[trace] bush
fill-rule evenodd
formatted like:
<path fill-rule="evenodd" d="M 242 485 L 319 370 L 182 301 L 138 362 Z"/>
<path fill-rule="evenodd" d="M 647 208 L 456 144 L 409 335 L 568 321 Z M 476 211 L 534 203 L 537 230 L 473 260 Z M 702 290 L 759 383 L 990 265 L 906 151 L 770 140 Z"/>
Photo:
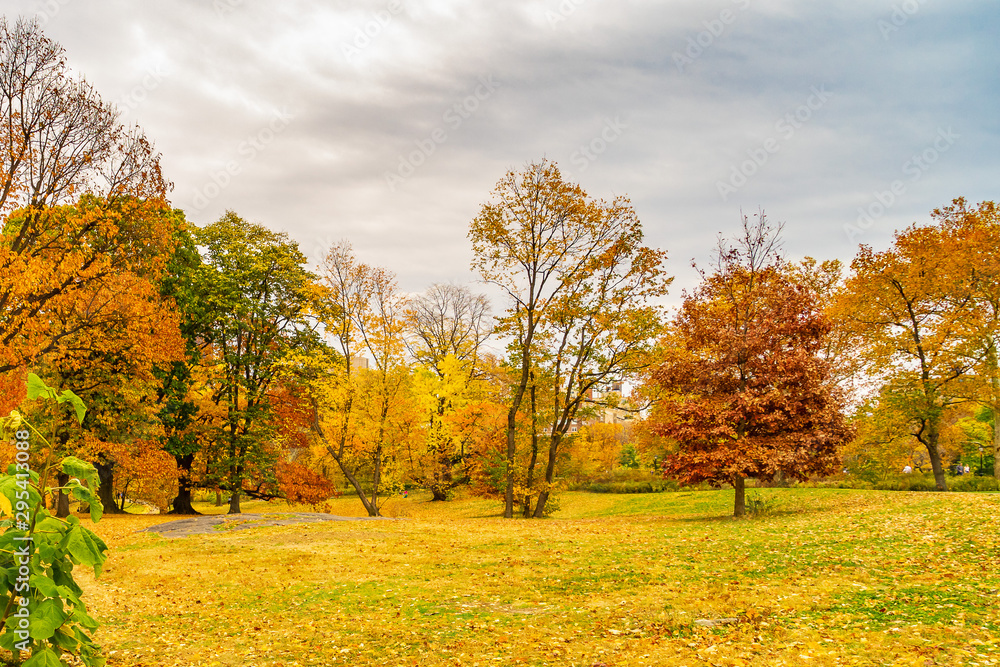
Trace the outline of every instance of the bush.
<path fill-rule="evenodd" d="M 1000 483 L 995 477 L 987 476 L 964 475 L 951 478 L 948 482 L 948 488 L 953 491 L 970 492 L 981 492 L 1000 491 Z"/>
<path fill-rule="evenodd" d="M 677 491 L 679 487 L 675 481 L 662 479 L 655 482 L 651 481 L 629 481 L 595 482 L 584 485 L 579 485 L 581 490 L 594 493 L 617 493 L 624 494 L 647 493 L 656 493 L 666 491 Z"/>
<path fill-rule="evenodd" d="M 677 481 L 665 479 L 658 473 L 628 468 L 619 468 L 609 473 L 596 479 L 577 481 L 569 484 L 568 489 L 572 491 L 583 491 L 595 493 L 620 493 L 624 494 L 645 493 L 654 493 L 679 490 Z"/>
<path fill-rule="evenodd" d="M 780 500 L 777 495 L 765 495 L 757 493 L 753 491 L 748 491 L 745 496 L 745 509 L 747 514 L 755 516 L 769 516 L 775 513 Z"/>

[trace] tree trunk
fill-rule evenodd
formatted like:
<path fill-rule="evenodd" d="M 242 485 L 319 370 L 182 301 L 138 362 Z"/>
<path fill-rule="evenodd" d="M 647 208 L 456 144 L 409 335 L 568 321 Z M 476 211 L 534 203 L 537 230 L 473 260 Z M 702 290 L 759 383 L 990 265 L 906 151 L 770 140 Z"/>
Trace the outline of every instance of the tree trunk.
<path fill-rule="evenodd" d="M 998 410 L 994 406 L 993 413 L 993 453 L 994 457 L 993 468 L 993 474 L 995 478 L 1000 479 L 1000 414 L 998 414 Z"/>
<path fill-rule="evenodd" d="M 172 502 L 172 508 L 169 513 L 171 514 L 190 515 L 196 515 L 201 514 L 192 507 L 192 487 L 190 479 L 191 469 L 193 463 L 194 453 L 175 457 L 179 472 L 178 483 L 178 494 Z"/>
<path fill-rule="evenodd" d="M 935 480 L 937 491 L 947 491 L 945 475 L 938 446 L 939 436 L 939 425 L 937 417 L 931 417 L 928 421 L 928 432 L 925 446 L 928 452 Z"/>
<path fill-rule="evenodd" d="M 561 442 L 562 434 L 557 432 L 551 435 L 545 474 L 546 489 L 540 493 L 536 506 L 534 514 L 534 518 L 542 518 L 544 515 L 545 507 L 550 494 L 549 490 L 554 479 L 554 471 L 557 458 L 558 448 Z"/>
<path fill-rule="evenodd" d="M 366 496 L 360 484 L 352 472 L 346 468 L 339 457 L 330 452 L 334 459 L 337 463 L 345 477 L 352 486 L 363 504 L 370 517 L 374 517 L 379 516 L 379 511 L 369 500 Z"/>
<path fill-rule="evenodd" d="M 745 514 L 745 478 L 741 475 L 737 475 L 733 477 L 733 484 L 735 493 L 734 508 L 734 517 L 743 517 Z"/>
<path fill-rule="evenodd" d="M 513 518 L 514 492 L 514 471 L 516 448 L 516 416 L 528 385 L 530 370 L 530 359 L 529 354 L 534 332 L 533 313 L 529 312 L 528 317 L 527 331 L 521 344 L 522 362 L 521 377 L 517 388 L 514 393 L 508 415 L 507 431 L 506 474 L 505 503 L 504 518 Z"/>
<path fill-rule="evenodd" d="M 504 518 L 513 518 L 514 492 L 514 468 L 516 421 L 517 407 L 512 407 L 509 411 L 508 416 L 507 435 L 507 447 L 505 465 Z"/>
<path fill-rule="evenodd" d="M 60 518 L 67 518 L 70 514 L 69 496 L 67 495 L 60 489 L 57 496 L 56 505 L 56 516 Z M 69 479 L 69 475 L 65 473 L 59 472 L 57 475 L 57 482 L 60 487 L 68 483 Z"/>
<path fill-rule="evenodd" d="M 448 500 L 447 492 L 441 484 L 434 483 L 428 488 L 432 493 L 432 501 L 444 501 Z"/>
<path fill-rule="evenodd" d="M 217 488 L 215 490 L 216 495 L 215 506 L 219 507 L 223 505 L 221 489 Z"/>
<path fill-rule="evenodd" d="M 230 500 L 228 514 L 241 514 L 240 501 L 240 492 L 238 489 L 233 491 Z"/>
<path fill-rule="evenodd" d="M 99 483 L 98 496 L 104 508 L 104 514 L 124 514 L 125 512 L 123 508 L 119 506 L 114 493 L 114 462 L 99 459 L 93 463 L 98 473 Z"/>

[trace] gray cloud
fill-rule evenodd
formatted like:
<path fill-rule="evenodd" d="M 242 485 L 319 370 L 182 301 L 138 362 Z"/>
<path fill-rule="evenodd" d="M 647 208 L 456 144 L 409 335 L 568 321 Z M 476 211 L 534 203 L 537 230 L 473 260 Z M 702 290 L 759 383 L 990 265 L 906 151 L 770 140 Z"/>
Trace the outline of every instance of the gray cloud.
<path fill-rule="evenodd" d="M 788 254 L 850 260 L 858 242 L 885 245 L 893 229 L 927 217 L 928 211 L 961 195 L 975 201 L 996 198 L 999 157 L 997 12 L 988 2 L 911 0 L 799 3 L 787 1 L 485 0 L 291 2 L 178 0 L 149 3 L 61 1 L 46 23 L 46 33 L 66 47 L 69 61 L 109 99 L 129 101 L 126 118 L 141 124 L 163 153 L 166 172 L 176 185 L 172 198 L 200 225 L 229 209 L 292 234 L 311 255 L 333 240 L 348 237 L 364 260 L 396 270 L 404 289 L 417 291 L 436 281 L 470 281 L 467 225 L 504 171 L 547 155 L 597 197 L 628 194 L 645 224 L 649 242 L 668 249 L 678 288 L 694 284 L 689 259 L 707 260 L 717 232 L 733 233 L 740 214 L 764 207 L 774 219 L 785 221 Z M 896 180 L 905 180 L 906 191 L 853 240 L 844 230 Z M 932 145 L 942 128 L 960 136 L 913 180 L 904 165 Z M 768 155 L 725 200 L 718 188 L 763 150 Z M 234 162 L 238 168 L 202 207 L 194 200 Z M 13 0 L 7 15 L 36 13 L 46 2 Z M 407 172 L 404 162 L 414 168 L 401 182 L 387 183 L 387 174 Z M 828 90 L 829 98 L 808 108 L 815 89 Z M 276 115 L 287 115 L 287 124 L 267 134 Z M 495 90 L 476 96 L 484 80 L 496 82 Z M 163 74 L 151 86 L 150 71 Z"/>

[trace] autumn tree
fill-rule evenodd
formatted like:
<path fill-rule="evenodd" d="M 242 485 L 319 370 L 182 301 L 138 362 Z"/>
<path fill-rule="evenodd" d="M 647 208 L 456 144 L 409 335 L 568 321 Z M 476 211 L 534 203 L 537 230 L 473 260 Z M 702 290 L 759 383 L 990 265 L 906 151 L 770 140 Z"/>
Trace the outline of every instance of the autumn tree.
<path fill-rule="evenodd" d="M 184 353 L 170 363 L 160 364 L 153 370 L 159 384 L 155 401 L 158 408 L 158 418 L 164 428 L 161 437 L 162 449 L 174 458 L 177 471 L 177 493 L 170 503 L 172 514 L 199 514 L 192 505 L 192 491 L 195 486 L 194 461 L 202 446 L 205 426 L 213 421 L 208 413 L 200 414 L 195 388 L 202 373 L 200 367 L 204 349 L 212 337 L 208 335 L 212 312 L 197 291 L 199 273 L 204 270 L 192 230 L 181 226 L 175 233 L 175 246 L 160 282 L 160 291 L 164 299 L 173 301 L 179 316 L 178 329 L 184 345 Z M 175 210 L 175 215 L 182 216 L 181 212 Z"/>
<path fill-rule="evenodd" d="M 231 493 L 229 513 L 240 513 L 240 495 L 253 495 L 270 481 L 279 453 L 270 392 L 278 385 L 278 361 L 292 349 L 309 349 L 316 343 L 308 313 L 309 288 L 314 277 L 305 269 L 306 259 L 286 234 L 271 231 L 261 225 L 249 223 L 230 211 L 217 222 L 195 231 L 194 237 L 202 253 L 203 262 L 196 274 L 194 289 L 206 312 L 203 336 L 206 348 L 201 364 L 206 374 L 206 384 L 213 402 L 225 410 L 223 422 L 216 430 L 211 465 L 217 484 Z"/>
<path fill-rule="evenodd" d="M 54 442 L 63 448 L 62 454 L 71 454 L 92 462 L 98 470 L 101 482 L 100 494 L 110 513 L 119 507 L 111 497 L 118 458 L 112 452 L 122 452 L 121 444 L 130 439 L 138 439 L 160 429 L 155 416 L 148 407 L 155 382 L 153 371 L 158 366 L 172 363 L 183 356 L 183 346 L 178 330 L 178 316 L 172 302 L 162 297 L 156 283 L 162 271 L 162 261 L 152 248 L 133 248 L 132 266 L 114 269 L 75 293 L 73 299 L 51 300 L 44 314 L 44 327 L 56 336 L 43 356 L 32 367 L 59 388 L 72 387 L 93 406 L 82 426 L 88 442 L 87 447 L 66 441 L 72 431 L 68 422 L 58 429 Z M 78 205 L 55 207 L 50 213 L 72 219 L 87 215 L 95 208 L 103 216 L 108 209 L 97 205 L 91 197 L 84 197 Z M 172 219 L 163 211 L 148 213 L 167 229 L 176 229 L 180 221 Z M 62 494 L 58 511 L 61 517 L 68 513 L 68 498 Z M 90 245 L 98 246 L 106 239 L 99 234 L 90 238 Z"/>
<path fill-rule="evenodd" d="M 468 288 L 451 284 L 435 284 L 423 294 L 411 300 L 407 309 L 406 322 L 409 334 L 407 345 L 413 358 L 426 370 L 425 374 L 418 373 L 416 390 L 428 398 L 426 439 L 422 450 L 416 458 L 420 463 L 413 467 L 414 480 L 432 491 L 433 500 L 447 500 L 452 489 L 468 482 L 471 464 L 467 442 L 461 431 L 453 428 L 455 414 L 473 398 L 473 386 L 480 376 L 479 359 L 481 346 L 490 334 L 489 303 L 485 296 L 473 294 Z"/>
<path fill-rule="evenodd" d="M 762 212 L 754 223 L 744 216 L 743 233 L 734 246 L 720 238 L 712 273 L 702 272 L 702 283 L 692 293 L 685 293 L 682 305 L 663 337 L 663 358 L 650 376 L 664 393 L 651 418 L 656 431 L 676 443 L 676 451 L 666 457 L 663 472 L 689 483 L 731 484 L 735 488 L 734 516 L 745 514 L 745 479 L 769 480 L 780 474 L 796 479 L 833 472 L 839 461 L 836 449 L 851 435 L 842 413 L 843 402 L 831 379 L 829 363 L 822 358 L 824 339 L 830 328 L 808 288 L 791 281 L 780 252 L 780 228 L 769 226 Z"/>
<path fill-rule="evenodd" d="M 852 327 L 864 343 L 862 350 L 866 374 L 880 385 L 890 385 L 896 410 L 904 412 L 909 431 L 926 449 L 938 490 L 946 490 L 944 467 L 939 447 L 944 413 L 950 407 L 968 400 L 970 375 L 979 341 L 969 337 L 969 325 L 978 318 L 969 272 L 957 270 L 954 254 L 962 251 L 948 241 L 946 232 L 938 225 L 915 225 L 896 233 L 891 248 L 880 253 L 861 245 L 838 308 L 846 325 Z"/>
<path fill-rule="evenodd" d="M 957 323 L 965 343 L 962 347 L 970 365 L 969 376 L 958 384 L 962 393 L 972 402 L 982 405 L 994 416 L 1000 413 L 1000 259 L 996 250 L 1000 245 L 1000 209 L 991 200 L 972 207 L 961 197 L 950 206 L 935 210 L 931 215 L 941 230 L 942 253 L 947 261 L 949 275 L 944 285 L 948 292 L 945 302 L 963 315 Z M 1000 480 L 1000 420 L 993 417 L 989 447 L 993 453 L 993 475 Z M 967 309 L 966 299 L 971 297 L 972 307 Z"/>
<path fill-rule="evenodd" d="M 121 126 L 115 107 L 102 101 L 88 83 L 69 74 L 62 48 L 43 36 L 37 22 L 22 20 L 13 25 L 0 17 L 0 146 L 0 217 L 0 374 L 8 373 L 59 349 L 68 337 L 96 339 L 116 326 L 115 302 L 104 297 L 111 293 L 126 298 L 137 289 L 136 280 L 154 281 L 171 244 L 172 224 L 162 213 L 168 185 L 161 176 L 157 154 L 139 129 Z"/>
<path fill-rule="evenodd" d="M 400 487 L 404 441 L 412 436 L 418 419 L 410 397 L 411 379 L 406 360 L 404 336 L 406 300 L 397 288 L 394 276 L 386 270 L 358 262 L 349 243 L 341 242 L 332 246 L 321 264 L 315 306 L 326 335 L 333 345 L 329 350 L 318 349 L 311 354 L 293 355 L 286 359 L 286 368 L 308 392 L 314 409 L 313 431 L 325 454 L 331 458 L 354 489 L 370 516 L 379 516 L 387 492 Z"/>
<path fill-rule="evenodd" d="M 559 446 L 590 391 L 646 366 L 645 352 L 659 327 L 659 310 L 651 301 L 665 293 L 668 282 L 660 266 L 665 253 L 642 246 L 642 227 L 627 199 L 620 197 L 610 202 L 590 199 L 580 187 L 563 180 L 556 164 L 544 161 L 530 165 L 521 173 L 510 172 L 497 184 L 492 202 L 485 204 L 469 228 L 474 254 L 473 266 L 487 282 L 500 287 L 511 303 L 498 322 L 498 331 L 511 339 L 512 356 L 520 370 L 508 407 L 505 504 L 504 517 L 513 517 L 518 414 L 534 374 L 548 383 L 552 396 L 544 422 L 535 422 L 543 431 L 544 447 L 528 466 L 527 477 L 533 477 L 536 465 L 545 462 L 530 515 L 542 517 L 551 491 Z"/>

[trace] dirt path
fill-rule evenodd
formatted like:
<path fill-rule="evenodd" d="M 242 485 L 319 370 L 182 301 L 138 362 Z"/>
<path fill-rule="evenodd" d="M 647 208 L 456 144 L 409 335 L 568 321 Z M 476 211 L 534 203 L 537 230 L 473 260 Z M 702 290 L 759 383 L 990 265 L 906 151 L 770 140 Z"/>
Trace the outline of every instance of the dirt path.
<path fill-rule="evenodd" d="M 224 531 L 241 530 L 265 526 L 277 526 L 330 521 L 394 520 L 381 517 L 346 517 L 320 513 L 278 513 L 268 514 L 206 515 L 189 517 L 155 525 L 139 532 L 155 532 L 169 538 L 184 537 L 192 535 L 217 534 Z"/>

